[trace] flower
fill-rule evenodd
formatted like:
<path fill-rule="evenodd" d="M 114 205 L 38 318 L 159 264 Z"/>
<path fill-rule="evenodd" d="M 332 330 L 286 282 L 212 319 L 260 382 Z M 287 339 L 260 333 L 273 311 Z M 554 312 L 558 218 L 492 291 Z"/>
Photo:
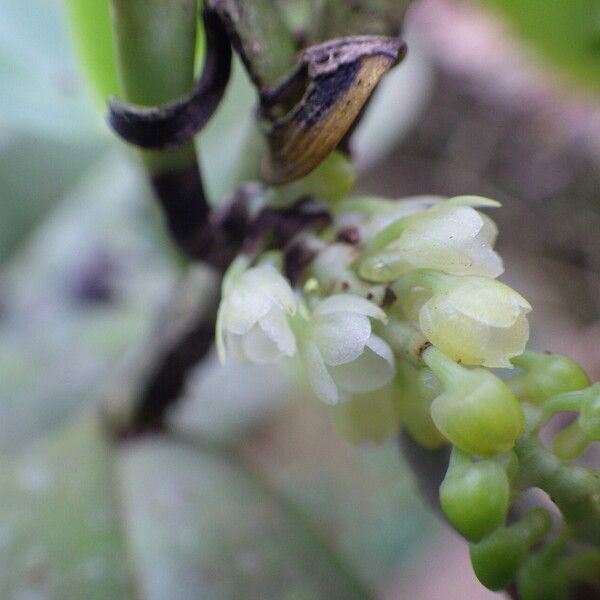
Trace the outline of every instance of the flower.
<path fill-rule="evenodd" d="M 495 278 L 503 272 L 502 258 L 492 249 L 498 234 L 497 227 L 489 217 L 475 210 L 475 206 L 498 206 L 496 202 L 480 198 L 459 197 L 435 204 L 425 210 L 409 216 L 403 213 L 375 235 L 368 246 L 359 267 L 359 274 L 369 281 L 380 282 L 392 281 L 411 269 L 426 268 L 462 275 L 470 274 Z"/>
<path fill-rule="evenodd" d="M 216 331 L 217 347 L 221 361 L 224 362 L 226 347 L 241 361 L 259 364 L 273 364 L 284 356 L 291 357 L 296 353 L 296 340 L 287 318 L 296 314 L 297 301 L 288 281 L 271 265 L 266 264 L 248 269 L 240 275 L 235 275 L 224 282 L 224 292 L 218 314 Z"/>
<path fill-rule="evenodd" d="M 383 387 L 392 379 L 394 372 L 393 354 L 387 343 L 372 333 L 370 318 L 386 321 L 386 315 L 378 306 L 363 298 L 350 294 L 341 294 L 328 297 L 320 302 L 313 311 L 300 337 L 299 351 L 310 383 L 317 396 L 327 404 L 334 404 L 354 393 L 364 393 Z"/>
<path fill-rule="evenodd" d="M 400 280 L 394 288 L 409 313 L 416 313 L 421 329 L 429 341 L 453 359 L 469 365 L 481 365 L 489 367 L 512 367 L 510 359 L 524 351 L 529 335 L 529 326 L 525 315 L 531 311 L 531 306 L 521 295 L 504 284 L 484 277 L 470 276 L 461 277 L 426 271 L 409 274 L 405 280 Z M 424 289 L 434 294 L 423 295 Z M 407 285 L 411 291 L 406 295 Z"/>

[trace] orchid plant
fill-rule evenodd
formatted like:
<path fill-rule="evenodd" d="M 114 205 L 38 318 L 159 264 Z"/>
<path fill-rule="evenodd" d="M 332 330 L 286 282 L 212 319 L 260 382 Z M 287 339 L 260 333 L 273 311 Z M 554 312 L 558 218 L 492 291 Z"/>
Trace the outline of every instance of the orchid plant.
<path fill-rule="evenodd" d="M 329 413 L 339 434 L 352 443 L 402 436 L 448 464 L 444 479 L 438 482 L 440 508 L 450 523 L 469 543 L 474 572 L 484 585 L 526 600 L 572 598 L 583 589 L 598 592 L 600 583 L 600 474 L 573 462 L 590 444 L 600 441 L 600 384 L 591 385 L 583 370 L 567 357 L 528 350 L 530 304 L 522 295 L 497 279 L 505 269 L 494 247 L 498 229 L 486 210 L 500 206 L 495 200 L 474 196 L 391 199 L 350 195 L 354 177 L 348 146 L 352 129 L 384 74 L 403 59 L 406 49 L 399 36 L 405 2 L 316 2 L 314 25 L 296 36 L 279 4 L 262 0 L 206 0 L 202 13 L 203 29 L 197 26 L 195 0 L 112 0 L 112 30 L 119 79 L 118 100 L 111 100 L 109 122 L 124 140 L 138 147 L 175 243 L 189 260 L 207 263 L 222 277 L 220 303 L 205 319 L 209 331 L 213 326 L 220 361 L 238 360 L 259 365 L 291 363 Z M 250 143 L 260 160 L 246 170 L 234 194 L 212 209 L 203 188 L 193 137 L 210 118 L 227 86 L 232 47 L 238 52 L 257 90 L 259 130 Z M 556 413 L 576 413 L 573 423 L 555 435 L 552 450 L 541 441 L 540 431 Z M 196 83 L 192 84 L 198 29 L 205 33 L 204 67 Z M 150 422 L 142 404 L 120 430 L 139 432 Z M 152 408 L 152 427 L 161 422 L 174 393 Z M 523 493 L 537 487 L 549 495 L 525 509 Z M 426 481 L 432 474 L 417 467 L 416 477 Z"/>

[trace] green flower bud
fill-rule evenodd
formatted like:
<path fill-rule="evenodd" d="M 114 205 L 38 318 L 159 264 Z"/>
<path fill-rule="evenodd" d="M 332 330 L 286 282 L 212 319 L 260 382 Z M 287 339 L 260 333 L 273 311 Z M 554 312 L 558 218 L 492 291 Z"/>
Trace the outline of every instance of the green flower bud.
<path fill-rule="evenodd" d="M 470 546 L 470 555 L 473 568 L 478 579 L 487 588 L 493 590 L 503 590 L 515 579 L 518 569 L 525 560 L 531 546 L 541 540 L 551 528 L 552 520 L 547 510 L 539 508 L 531 511 L 520 521 L 508 527 L 502 527 L 481 541 Z"/>
<path fill-rule="evenodd" d="M 440 501 L 442 509 L 452 526 L 464 537 L 470 541 L 479 541 L 505 523 L 509 503 L 510 485 L 506 472 L 500 464 L 494 460 L 488 459 L 473 463 L 471 457 L 455 447 L 452 452 L 448 471 L 440 489 Z"/>
<path fill-rule="evenodd" d="M 516 441 L 524 431 L 525 421 L 520 405 L 508 387 L 497 377 L 488 371 L 480 368 L 469 370 L 455 363 L 436 348 L 431 347 L 422 352 L 424 360 L 441 381 L 445 391 L 433 401 L 431 408 L 431 415 L 436 426 L 443 435 L 455 445 L 469 454 L 487 456 L 512 449 Z"/>
<path fill-rule="evenodd" d="M 518 398 L 535 403 L 540 403 L 553 396 L 562 393 L 586 388 L 589 384 L 589 380 L 586 374 L 579 365 L 567 357 L 559 354 L 548 354 L 526 351 L 524 353 L 511 359 L 512 364 L 524 370 L 524 372 L 507 381 L 508 385 Z"/>
<path fill-rule="evenodd" d="M 446 439 L 439 431 L 433 422 L 430 409 L 432 401 L 441 393 L 442 389 L 438 379 L 430 369 L 417 369 L 407 361 L 398 361 L 395 384 L 398 391 L 395 402 L 402 425 L 409 435 L 422 446 L 429 449 L 436 449 L 447 443 Z"/>
<path fill-rule="evenodd" d="M 389 385 L 382 389 L 362 394 L 353 395 L 344 401 L 329 407 L 329 411 L 337 434 L 348 443 L 357 444 L 364 442 L 380 442 L 397 435 L 400 427 L 394 399 L 395 389 Z"/>

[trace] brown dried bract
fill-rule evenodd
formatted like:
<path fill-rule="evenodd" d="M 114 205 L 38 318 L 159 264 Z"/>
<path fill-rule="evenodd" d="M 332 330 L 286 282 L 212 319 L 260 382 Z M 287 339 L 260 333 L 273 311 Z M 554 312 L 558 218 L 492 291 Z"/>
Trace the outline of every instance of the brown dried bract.
<path fill-rule="evenodd" d="M 292 74 L 279 84 L 261 94 L 261 113 L 263 126 L 268 143 L 268 151 L 263 166 L 263 175 L 270 184 L 282 184 L 295 180 L 309 173 L 339 144 L 358 116 L 384 74 L 405 56 L 406 46 L 400 39 L 375 36 L 358 36 L 338 39 L 307 48 L 300 55 L 298 66 Z"/>

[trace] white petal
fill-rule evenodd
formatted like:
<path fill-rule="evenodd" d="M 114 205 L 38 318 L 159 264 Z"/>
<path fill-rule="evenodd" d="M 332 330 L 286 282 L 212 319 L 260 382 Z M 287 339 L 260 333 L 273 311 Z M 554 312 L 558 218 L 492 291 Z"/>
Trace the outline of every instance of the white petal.
<path fill-rule="evenodd" d="M 326 367 L 323 359 L 316 345 L 310 341 L 301 345 L 300 351 L 308 379 L 316 395 L 323 401 L 329 404 L 336 404 L 340 399 L 340 394 L 333 380 Z"/>
<path fill-rule="evenodd" d="M 215 337 L 217 353 L 221 365 L 225 365 L 226 356 L 226 352 L 224 336 L 223 325 L 223 300 L 218 308 L 215 330 Z"/>
<path fill-rule="evenodd" d="M 474 195 L 464 195 L 451 198 L 446 201 L 444 205 L 463 206 L 469 206 L 474 208 L 479 207 L 500 207 L 501 203 L 495 200 L 480 196 Z"/>
<path fill-rule="evenodd" d="M 480 233 L 480 237 L 488 244 L 493 247 L 495 243 L 498 236 L 498 228 L 495 222 L 487 215 L 481 212 L 480 215 L 483 220 L 484 224 L 482 228 Z"/>
<path fill-rule="evenodd" d="M 288 323 L 285 312 L 278 307 L 273 307 L 259 322 L 260 327 L 264 332 L 277 346 L 280 352 L 287 356 L 293 356 L 296 349 L 296 342 L 295 337 Z"/>
<path fill-rule="evenodd" d="M 257 287 L 252 284 L 248 285 L 244 283 L 234 286 L 229 295 L 224 301 L 223 325 L 225 329 L 233 333 L 240 335 L 247 333 L 258 321 L 268 313 L 272 305 L 272 300 Z"/>
<path fill-rule="evenodd" d="M 513 368 L 509 359 L 522 353 L 525 349 L 529 336 L 529 325 L 525 316 L 522 313 L 511 328 L 496 328 L 491 331 L 486 358 L 482 364 L 487 367 L 497 368 L 501 367 L 506 368 Z"/>
<path fill-rule="evenodd" d="M 247 360 L 256 364 L 271 364 L 275 363 L 281 359 L 282 355 L 277 345 L 264 332 L 259 325 L 255 325 L 251 330 L 242 337 L 241 344 L 242 351 Z"/>
<path fill-rule="evenodd" d="M 313 317 L 312 330 L 312 339 L 319 349 L 326 364 L 331 365 L 343 364 L 354 360 L 363 352 L 365 345 L 371 334 L 371 325 L 369 320 L 365 315 L 347 312 L 337 312 Z"/>
<path fill-rule="evenodd" d="M 353 362 L 337 366 L 329 367 L 329 371 L 340 390 L 352 393 L 362 393 L 378 389 L 386 385 L 392 378 L 394 374 L 394 361 L 392 352 L 387 343 L 377 336 L 372 335 L 368 342 L 362 355 Z"/>
<path fill-rule="evenodd" d="M 387 321 L 387 316 L 383 310 L 375 304 L 359 296 L 351 294 L 339 294 L 331 296 L 320 302 L 314 311 L 314 315 L 324 315 L 342 311 L 359 314 L 378 319 L 383 322 Z"/>
<path fill-rule="evenodd" d="M 509 287 L 497 281 L 479 277 L 469 277 L 458 283 L 439 304 L 441 310 L 457 311 L 484 324 L 496 327 L 511 327 L 522 312 L 528 312 L 532 309 L 525 299 Z"/>
<path fill-rule="evenodd" d="M 274 302 L 278 304 L 290 314 L 294 314 L 296 307 L 296 299 L 293 291 L 289 283 L 272 265 L 267 264 L 248 270 L 242 277 L 243 283 L 252 287 L 258 289 Z"/>

